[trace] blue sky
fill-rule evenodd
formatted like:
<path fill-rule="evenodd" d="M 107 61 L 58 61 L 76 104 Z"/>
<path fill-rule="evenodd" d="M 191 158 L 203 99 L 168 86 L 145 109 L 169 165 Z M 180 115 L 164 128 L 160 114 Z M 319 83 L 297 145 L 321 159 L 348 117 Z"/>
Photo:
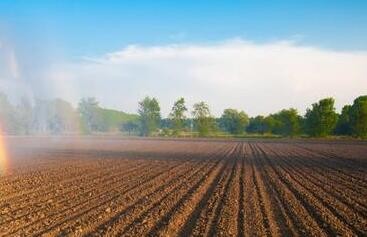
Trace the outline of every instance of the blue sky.
<path fill-rule="evenodd" d="M 294 1 L 188 1 L 82 1 L 27 1 L 1 0 L 0 5 L 0 17 L 1 27 L 12 40 L 28 42 L 29 46 L 36 49 L 42 48 L 46 45 L 54 51 L 58 49 L 64 53 L 72 56 L 87 55 L 93 55 L 115 50 L 130 44 L 155 44 L 185 42 L 203 42 L 218 41 L 229 38 L 239 37 L 258 42 L 263 42 L 283 39 L 296 38 L 303 43 L 327 48 L 340 49 L 367 49 L 367 1 L 324 0 Z"/>
<path fill-rule="evenodd" d="M 175 85 L 182 85 L 181 95 L 187 96 L 189 101 L 206 100 L 214 105 L 218 114 L 224 107 L 233 107 L 248 110 L 250 114 L 274 112 L 282 107 L 296 107 L 302 112 L 309 104 L 322 97 L 330 95 L 337 98 L 339 108 L 344 103 L 350 103 L 355 96 L 367 90 L 367 83 L 361 79 L 367 77 L 366 67 L 367 37 L 367 1 L 325 0 L 311 1 L 200 1 L 97 1 L 93 0 L 63 1 L 1 0 L 0 5 L 0 63 L 5 62 L 0 67 L 0 89 L 10 91 L 23 91 L 34 96 L 59 96 L 71 100 L 75 105 L 81 96 L 96 96 L 104 105 L 132 112 L 136 111 L 136 101 L 143 95 L 159 96 L 168 110 L 176 94 L 166 95 L 165 91 L 176 90 Z M 316 87 L 321 79 L 321 74 L 325 80 L 318 84 L 325 85 L 331 77 L 339 87 L 302 90 L 309 82 Z M 121 94 L 105 95 L 117 87 L 128 88 L 130 93 L 125 97 Z M 249 84 L 264 94 L 245 92 Z M 206 89 L 201 83 L 208 79 L 209 84 L 219 86 Z M 273 88 L 292 92 L 283 96 L 276 93 Z M 230 92 L 232 83 L 241 83 L 236 92 Z M 219 90 L 222 96 L 220 100 L 214 97 Z M 260 106 L 255 106 L 247 101 L 258 101 Z M 265 96 L 268 100 L 259 101 L 260 96 Z M 262 76 L 264 69 L 270 73 Z M 341 68 L 336 75 L 334 68 Z M 55 87 L 65 87 L 61 91 Z M 308 76 L 310 70 L 315 73 Z M 299 63 L 290 67 L 293 62 Z"/>

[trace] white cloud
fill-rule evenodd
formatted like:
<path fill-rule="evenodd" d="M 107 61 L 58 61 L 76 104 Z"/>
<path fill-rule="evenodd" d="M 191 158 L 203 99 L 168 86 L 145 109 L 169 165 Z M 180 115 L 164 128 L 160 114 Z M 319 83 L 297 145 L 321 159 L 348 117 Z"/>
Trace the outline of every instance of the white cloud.
<path fill-rule="evenodd" d="M 299 45 L 289 41 L 285 41 L 262 44 L 256 44 L 238 39 L 215 44 L 204 45 L 187 44 L 152 46 L 145 46 L 131 45 L 119 51 L 110 53 L 97 58 L 86 58 L 80 62 L 56 65 L 45 75 L 53 87 L 53 95 L 60 96 L 75 102 L 82 96 L 96 96 L 103 105 L 112 107 L 130 112 L 135 112 L 137 108 L 137 101 L 146 95 L 155 96 L 160 100 L 164 114 L 167 114 L 173 102 L 177 97 L 184 96 L 191 106 L 194 102 L 202 100 L 207 101 L 216 115 L 220 114 L 224 108 L 231 107 L 244 110 L 251 115 L 272 113 L 284 108 L 295 107 L 302 113 L 312 103 L 324 97 L 331 96 L 336 98 L 338 110 L 343 104 L 351 103 L 354 98 L 362 94 L 367 94 L 367 52 L 340 52 Z"/>

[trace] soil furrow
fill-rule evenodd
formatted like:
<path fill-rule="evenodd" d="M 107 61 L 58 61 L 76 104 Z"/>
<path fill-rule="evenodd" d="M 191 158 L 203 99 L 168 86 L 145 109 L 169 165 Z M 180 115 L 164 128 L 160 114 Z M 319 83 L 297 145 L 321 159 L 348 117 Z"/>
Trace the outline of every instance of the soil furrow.
<path fill-rule="evenodd" d="M 272 221 L 274 222 L 273 229 L 276 229 L 271 231 L 271 235 L 278 236 L 284 235 L 289 236 L 296 236 L 300 234 L 295 227 L 295 223 L 298 221 L 293 218 L 291 211 L 288 206 L 284 204 L 281 200 L 281 194 L 275 189 L 270 176 L 267 165 L 263 163 L 261 158 L 258 156 L 262 156 L 261 152 L 259 152 L 260 148 L 260 144 L 254 144 L 253 149 L 255 152 L 257 157 L 257 166 L 262 177 L 263 181 L 263 186 L 264 186 L 269 199 L 268 208 L 272 211 L 266 211 L 272 214 Z"/>
<path fill-rule="evenodd" d="M 293 167 L 303 173 L 307 174 L 307 176 L 311 178 L 320 184 L 328 192 L 332 193 L 337 196 L 345 202 L 349 202 L 351 204 L 347 204 L 352 208 L 354 207 L 361 211 L 366 212 L 367 208 L 366 199 L 364 194 L 362 194 L 364 189 L 352 183 L 348 182 L 343 179 L 337 174 L 331 174 L 327 170 L 320 168 L 315 167 L 315 165 L 309 164 L 298 153 L 294 153 L 291 151 L 283 152 L 279 155 L 285 158 L 292 157 L 292 160 L 289 161 L 293 163 Z M 332 180 L 332 186 L 330 185 Z"/>
<path fill-rule="evenodd" d="M 343 207 L 342 209 L 348 208 L 357 213 L 367 219 L 367 214 L 366 199 L 360 199 L 356 192 L 344 186 L 339 186 L 338 183 L 340 182 L 335 182 L 335 179 L 337 176 L 330 177 L 319 171 L 314 169 L 312 171 L 300 168 L 305 166 L 304 160 L 299 158 L 298 155 L 284 155 L 284 151 L 283 153 L 275 152 L 272 148 L 267 146 L 267 149 L 271 151 L 273 154 L 287 162 L 288 165 L 292 167 L 290 168 L 295 171 L 299 174 L 306 178 L 315 186 L 322 190 L 325 196 L 330 196 L 347 207 Z"/>
<path fill-rule="evenodd" d="M 211 236 L 367 236 L 367 142 L 357 141 L 313 139 L 213 138 L 132 138 L 89 136 L 77 137 L 37 137 L 9 138 L 9 165 L 0 177 L 0 236 Z"/>
<path fill-rule="evenodd" d="M 186 172 L 186 170 L 179 167 L 176 167 L 167 172 L 162 176 L 157 179 L 148 180 L 148 182 L 142 182 L 140 186 L 134 186 L 134 189 L 129 190 L 129 192 L 116 195 L 112 203 L 110 203 L 109 208 L 115 213 L 119 211 L 120 209 L 124 207 L 129 203 L 133 202 L 135 197 L 143 196 L 145 197 L 151 193 L 155 193 L 162 189 L 167 185 L 155 187 L 153 184 L 161 182 L 161 180 L 170 180 L 169 177 L 171 174 L 175 174 L 175 175 Z M 89 210 L 92 212 L 88 213 L 83 212 L 83 218 L 86 218 L 85 225 L 83 226 L 77 223 L 77 229 L 88 229 L 88 218 L 93 220 L 98 219 L 98 221 L 101 221 L 111 215 L 105 212 L 103 206 L 98 207 L 100 208 L 96 208 Z M 74 226 L 69 223 L 62 224 L 70 229 L 70 228 Z"/>
<path fill-rule="evenodd" d="M 320 188 L 316 185 L 311 183 L 309 176 L 303 175 L 299 173 L 296 169 L 294 169 L 290 163 L 285 161 L 284 157 L 279 157 L 280 164 L 285 171 L 303 188 L 308 192 L 314 196 L 337 220 L 335 221 L 338 222 L 337 226 L 345 226 L 356 234 L 361 235 L 367 234 L 358 230 L 360 229 L 367 228 L 365 218 L 356 216 L 356 213 L 351 212 L 347 213 L 347 207 L 343 206 L 342 203 L 338 202 L 326 193 Z M 345 221 L 348 220 L 355 224 L 360 226 L 357 228 Z M 333 203 L 332 207 L 329 203 Z"/>
<path fill-rule="evenodd" d="M 202 177 L 196 185 L 192 186 L 179 201 L 175 206 L 171 208 L 169 212 L 163 216 L 156 225 L 152 228 L 148 234 L 150 236 L 160 235 L 161 236 L 169 236 L 176 235 L 179 233 L 186 235 L 190 232 L 184 232 L 184 228 L 195 222 L 189 221 L 190 222 L 185 221 L 196 217 L 195 212 L 203 208 L 203 203 L 205 206 L 205 200 L 209 200 L 211 193 L 210 191 L 214 190 L 217 184 L 221 177 L 221 175 L 227 166 L 229 159 L 226 159 L 237 149 L 235 144 L 227 156 L 222 157 L 222 166 L 217 165 L 210 173 Z"/>
<path fill-rule="evenodd" d="M 96 180 L 101 179 L 100 183 L 105 181 L 112 180 L 116 177 L 122 176 L 118 171 L 122 169 L 117 166 L 107 170 L 103 170 L 98 172 L 98 176 L 90 177 L 86 180 L 81 179 L 74 183 L 66 183 L 54 184 L 52 189 L 50 191 L 37 193 L 37 196 L 26 196 L 21 200 L 15 200 L 7 201 L 7 203 L 17 203 L 17 206 L 12 205 L 9 209 L 9 215 L 12 220 L 20 218 L 25 215 L 27 215 L 27 210 L 33 206 L 40 207 L 50 199 L 57 200 L 57 204 L 61 204 L 65 200 L 71 199 L 69 195 L 77 192 L 81 188 L 83 188 L 83 192 L 91 191 L 89 188 L 97 188 L 96 184 Z M 148 167 L 148 164 L 142 164 L 141 166 L 137 164 L 138 167 L 133 167 L 124 171 L 123 174 L 124 176 L 145 167 Z M 8 222 L 5 220 L 4 222 L 0 223 L 0 225 L 6 224 Z M 81 181 L 83 181 L 83 186 L 80 186 Z M 37 211 L 41 211 L 43 209 L 37 209 Z M 21 215 L 17 215 L 18 212 Z M 65 186 L 67 188 L 62 188 Z M 84 191 L 85 189 L 88 191 Z M 78 195 L 82 195 L 82 193 Z M 61 197 L 61 199 L 58 198 Z"/>
<path fill-rule="evenodd" d="M 315 218 L 313 214 L 309 209 L 307 205 L 305 206 L 304 201 L 299 199 L 299 196 L 295 189 L 283 180 L 273 165 L 269 164 L 267 167 L 268 176 L 272 183 L 274 187 L 280 195 L 279 196 L 283 203 L 286 203 L 289 208 L 290 215 L 294 217 L 293 222 L 295 226 L 297 226 L 298 231 L 306 235 L 326 236 L 328 233 L 323 232 L 322 226 Z M 262 156 L 258 158 L 263 162 L 263 158 Z"/>
<path fill-rule="evenodd" d="M 158 220 L 162 218 L 166 210 L 171 206 L 178 202 L 178 198 L 186 194 L 191 187 L 190 184 L 195 185 L 201 178 L 209 173 L 218 163 L 213 161 L 209 161 L 209 167 L 204 170 L 200 170 L 200 172 L 196 172 L 192 175 L 183 179 L 175 186 L 173 190 L 163 192 L 158 194 L 160 198 L 150 205 L 145 205 L 142 213 L 137 218 L 130 222 L 127 226 L 117 233 L 117 236 L 125 235 L 130 236 L 138 235 L 142 236 L 147 234 L 153 226 L 157 224 Z M 117 229 L 121 229 L 120 225 Z M 149 207 L 149 210 L 144 208 Z"/>
<path fill-rule="evenodd" d="M 339 219 L 335 216 L 333 214 L 330 210 L 325 207 L 324 203 L 320 202 L 313 194 L 303 187 L 303 185 L 297 180 L 293 177 L 293 173 L 289 173 L 282 167 L 281 162 L 277 162 L 277 167 L 279 168 L 274 171 L 278 173 L 280 179 L 297 195 L 302 203 L 309 211 L 313 216 L 318 223 L 328 234 L 335 235 L 340 234 L 349 235 L 353 235 L 353 232 L 341 223 Z M 274 165 L 273 160 L 263 151 L 264 157 L 268 164 Z"/>
<path fill-rule="evenodd" d="M 244 171 L 245 171 L 244 167 L 245 165 L 244 160 L 246 155 L 245 154 L 245 148 L 243 142 L 241 146 L 240 161 L 240 168 L 239 173 L 240 171 L 239 180 L 239 185 L 238 200 L 238 204 L 237 223 L 237 236 L 245 236 L 244 229 L 244 218 L 245 220 L 244 213 L 245 206 L 244 201 L 244 189 L 245 191 L 244 184 Z"/>
<path fill-rule="evenodd" d="M 59 222 L 65 222 L 65 216 L 69 219 L 71 213 L 77 213 L 76 210 L 83 210 L 83 208 L 87 208 L 89 206 L 94 202 L 97 204 L 93 207 L 101 206 L 101 202 L 102 203 L 108 202 L 105 200 L 112 200 L 111 193 L 113 197 L 119 193 L 121 188 L 127 188 L 132 185 L 127 183 L 129 180 L 121 184 L 123 177 L 113 181 L 111 182 L 113 183 L 101 185 L 102 189 L 99 191 L 94 190 L 93 188 L 87 192 L 93 191 L 95 192 L 92 197 L 87 197 L 87 199 L 82 199 L 77 201 L 70 199 L 73 203 L 72 206 L 66 204 L 64 209 L 58 210 L 51 214 L 49 213 L 42 218 L 33 223 L 28 223 L 27 227 L 31 228 L 30 232 L 39 230 L 38 225 L 43 225 L 44 223 L 48 223 L 45 225 L 50 226 L 44 231 L 46 232 L 50 230 L 55 226 L 59 226 Z M 149 180 L 154 177 L 160 175 L 165 172 L 172 167 L 163 168 L 162 166 L 163 171 L 159 171 L 153 172 L 151 176 L 148 177 L 144 180 Z M 140 177 L 135 175 L 135 177 L 133 176 L 136 180 Z M 18 229 L 24 231 L 26 227 Z M 103 189 L 107 186 L 110 190 Z M 181 164 L 177 164 L 178 167 Z M 114 186 L 115 183 L 118 186 Z M 135 184 L 134 187 L 139 184 Z M 78 215 L 74 214 L 72 215 Z"/>

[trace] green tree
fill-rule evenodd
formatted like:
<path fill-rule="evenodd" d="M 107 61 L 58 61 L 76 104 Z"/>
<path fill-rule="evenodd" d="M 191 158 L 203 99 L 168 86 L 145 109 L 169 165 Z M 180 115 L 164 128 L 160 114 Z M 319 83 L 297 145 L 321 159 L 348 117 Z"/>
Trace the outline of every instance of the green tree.
<path fill-rule="evenodd" d="M 321 100 L 317 103 L 312 104 L 312 109 L 308 109 L 305 116 L 307 133 L 312 136 L 319 137 L 324 137 L 331 134 L 334 129 L 336 125 L 337 119 L 337 115 L 335 111 L 334 104 L 334 98 L 326 98 Z"/>
<path fill-rule="evenodd" d="M 48 113 L 49 115 L 48 122 L 48 126 L 50 131 L 55 134 L 67 133 L 71 133 L 75 132 L 79 130 L 79 117 L 77 113 L 70 103 L 64 100 L 60 99 L 54 99 L 49 102 L 49 109 Z"/>
<path fill-rule="evenodd" d="M 91 97 L 87 98 L 82 98 L 80 102 L 79 101 L 78 110 L 79 112 L 84 126 L 83 126 L 86 131 L 85 132 L 89 133 L 95 131 L 105 131 L 107 130 L 106 125 L 103 120 L 102 113 L 101 109 L 98 102 L 95 98 Z"/>
<path fill-rule="evenodd" d="M 61 99 L 46 100 L 42 100 L 36 99 L 35 103 L 32 122 L 32 130 L 37 133 L 41 133 L 45 134 L 50 133 L 55 134 L 70 133 L 74 133 L 79 131 L 79 122 L 80 118 L 77 112 L 70 103 Z"/>
<path fill-rule="evenodd" d="M 268 126 L 265 120 L 265 117 L 261 115 L 258 115 L 258 116 L 251 118 L 250 119 L 249 124 L 246 129 L 247 132 L 250 133 L 258 133 L 263 134 L 268 131 Z"/>
<path fill-rule="evenodd" d="M 184 98 L 181 97 L 175 102 L 173 106 L 170 114 L 169 117 L 170 118 L 172 127 L 174 131 L 174 134 L 178 134 L 183 128 L 185 119 L 186 119 L 185 113 L 187 112 L 187 107 L 185 106 L 185 102 Z"/>
<path fill-rule="evenodd" d="M 275 120 L 277 121 L 275 126 L 273 129 L 273 133 L 285 136 L 294 136 L 300 134 L 301 128 L 301 123 L 300 119 L 301 119 L 296 109 L 291 108 L 289 109 L 284 109 L 274 115 Z"/>
<path fill-rule="evenodd" d="M 195 104 L 194 103 L 192 114 L 194 121 L 194 125 L 196 129 L 199 133 L 199 136 L 206 136 L 210 134 L 215 128 L 215 121 L 210 112 L 209 106 L 204 102 L 200 102 Z"/>
<path fill-rule="evenodd" d="M 161 116 L 160 113 L 160 107 L 158 102 L 156 98 L 145 97 L 142 101 L 139 102 L 139 106 L 138 113 L 140 117 L 140 122 L 141 126 L 140 127 L 141 131 L 140 132 L 142 136 L 148 136 L 152 134 L 159 126 Z"/>
<path fill-rule="evenodd" d="M 335 133 L 338 135 L 352 135 L 353 130 L 352 132 L 351 119 L 351 105 L 345 105 L 342 109 L 342 111 L 338 118 L 337 125 L 336 123 Z"/>
<path fill-rule="evenodd" d="M 121 124 L 120 131 L 124 132 L 128 132 L 129 137 L 132 134 L 136 134 L 138 132 L 139 128 L 139 123 L 136 121 L 127 121 L 129 122 L 125 122 Z"/>
<path fill-rule="evenodd" d="M 362 138 L 367 138 L 367 96 L 360 96 L 354 100 L 353 104 L 350 109 L 350 118 L 352 130 L 354 135 L 355 135 Z"/>
<path fill-rule="evenodd" d="M 276 114 L 270 114 L 263 119 L 262 124 L 263 122 L 262 129 L 262 133 L 266 133 L 281 134 L 281 128 L 282 124 L 279 118 L 279 117 L 276 116 Z"/>
<path fill-rule="evenodd" d="M 238 111 L 234 109 L 225 109 L 220 119 L 220 126 L 226 131 L 232 134 L 239 134 L 243 133 L 245 129 L 249 122 L 249 119 L 246 113 L 242 111 Z"/>

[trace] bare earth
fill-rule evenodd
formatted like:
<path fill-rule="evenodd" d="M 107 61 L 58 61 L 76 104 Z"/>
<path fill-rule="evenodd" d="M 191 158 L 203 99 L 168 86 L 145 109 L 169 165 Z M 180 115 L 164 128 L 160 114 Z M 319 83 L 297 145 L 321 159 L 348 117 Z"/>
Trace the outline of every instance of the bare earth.
<path fill-rule="evenodd" d="M 279 236 L 283 235 L 308 236 L 367 236 L 367 142 L 330 142 L 271 140 L 226 141 L 204 140 L 177 140 L 98 138 L 45 138 L 7 138 L 11 163 L 8 173 L 0 177 L 0 236 L 153 236 Z"/>

